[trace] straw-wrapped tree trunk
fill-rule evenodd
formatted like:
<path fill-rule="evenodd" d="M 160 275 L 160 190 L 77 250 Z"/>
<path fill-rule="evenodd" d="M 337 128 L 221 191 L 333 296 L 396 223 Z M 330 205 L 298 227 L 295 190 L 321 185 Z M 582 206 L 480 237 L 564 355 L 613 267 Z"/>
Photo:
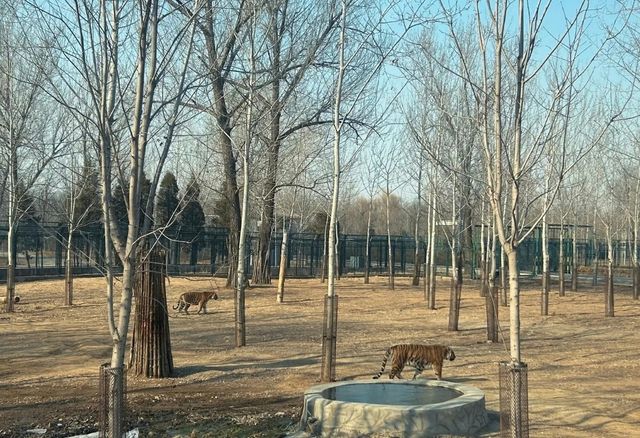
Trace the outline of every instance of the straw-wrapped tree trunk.
<path fill-rule="evenodd" d="M 150 378 L 157 378 L 170 377 L 173 373 L 173 364 L 167 306 L 165 280 L 166 276 L 165 267 L 165 255 L 163 251 L 155 249 L 141 260 L 140 268 L 136 274 L 134 289 L 135 302 L 136 302 L 129 368 L 135 375 Z"/>

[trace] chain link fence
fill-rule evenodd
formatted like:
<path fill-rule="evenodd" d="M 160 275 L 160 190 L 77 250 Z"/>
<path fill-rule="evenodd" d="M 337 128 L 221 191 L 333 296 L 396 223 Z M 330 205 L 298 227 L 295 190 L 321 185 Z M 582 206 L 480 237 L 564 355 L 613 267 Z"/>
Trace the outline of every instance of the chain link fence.
<path fill-rule="evenodd" d="M 126 409 L 126 373 L 123 367 L 118 367 L 112 368 L 108 362 L 100 366 L 99 379 L 99 429 L 98 434 L 100 438 L 105 438 L 113 436 L 121 436 L 124 432 Z"/>
<path fill-rule="evenodd" d="M 506 438 L 529 438 L 528 403 L 528 372 L 526 363 L 516 363 L 503 361 L 499 363 L 499 387 L 500 409 L 500 423 L 501 437 Z"/>

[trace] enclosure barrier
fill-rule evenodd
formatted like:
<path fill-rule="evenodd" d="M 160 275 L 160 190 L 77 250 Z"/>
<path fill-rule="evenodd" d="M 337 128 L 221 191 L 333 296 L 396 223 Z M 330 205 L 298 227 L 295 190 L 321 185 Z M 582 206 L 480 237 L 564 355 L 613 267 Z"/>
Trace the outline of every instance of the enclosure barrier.
<path fill-rule="evenodd" d="M 99 438 L 106 438 L 114 436 L 121 436 L 124 432 L 126 408 L 126 374 L 123 367 L 116 367 L 112 368 L 108 362 L 100 366 L 99 381 L 99 433 L 98 431 Z"/>
<path fill-rule="evenodd" d="M 528 376 L 527 365 L 521 362 L 517 363 L 503 361 L 499 363 L 499 386 L 500 408 L 500 423 L 501 437 L 506 438 L 529 438 L 528 404 Z"/>

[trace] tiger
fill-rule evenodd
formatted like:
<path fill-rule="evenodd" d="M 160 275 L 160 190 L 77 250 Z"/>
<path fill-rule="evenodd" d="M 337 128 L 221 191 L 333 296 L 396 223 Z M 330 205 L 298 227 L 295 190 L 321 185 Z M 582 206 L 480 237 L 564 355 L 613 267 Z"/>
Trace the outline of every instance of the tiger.
<path fill-rule="evenodd" d="M 403 344 L 400 344 L 389 347 L 386 351 L 382 363 L 381 370 L 372 379 L 377 379 L 383 374 L 387 361 L 392 354 L 393 360 L 390 373 L 388 378 L 392 379 L 396 376 L 402 380 L 401 372 L 406 364 L 415 367 L 414 380 L 422 372 L 427 365 L 431 364 L 438 380 L 441 380 L 443 363 L 445 358 L 452 362 L 456 357 L 452 348 L 443 345 Z"/>
<path fill-rule="evenodd" d="M 188 316 L 188 308 L 192 305 L 199 305 L 198 314 L 202 311 L 206 314 L 207 312 L 206 306 L 208 301 L 212 298 L 217 301 L 218 295 L 214 290 L 209 292 L 188 292 L 181 294 L 176 305 L 172 307 L 175 311 L 177 309 L 180 313 L 183 309 Z"/>

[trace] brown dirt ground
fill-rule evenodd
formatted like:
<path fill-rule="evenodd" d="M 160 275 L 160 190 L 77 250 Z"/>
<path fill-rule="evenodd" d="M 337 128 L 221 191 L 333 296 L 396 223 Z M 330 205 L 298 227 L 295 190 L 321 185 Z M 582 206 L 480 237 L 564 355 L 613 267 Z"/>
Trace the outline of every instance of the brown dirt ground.
<path fill-rule="evenodd" d="M 219 301 L 209 303 L 209 315 L 177 315 L 172 310 L 170 319 L 173 354 L 177 377 L 159 380 L 129 378 L 130 424 L 139 427 L 144 436 L 277 437 L 290 430 L 298 419 L 304 389 L 318 382 L 323 298 L 327 288 L 317 280 L 289 280 L 284 304 L 275 304 L 275 287 L 256 287 L 247 291 L 247 347 L 234 349 L 232 290 L 222 290 Z M 640 323 L 640 305 L 623 289 L 616 297 L 616 318 L 604 318 L 603 292 L 585 288 L 561 298 L 552 293 L 549 317 L 540 317 L 538 287 L 524 286 L 522 305 L 523 359 L 529 364 L 529 411 L 531 436 L 566 437 L 617 437 L 640 436 L 640 370 L 637 334 Z M 0 313 L 0 436 L 25 436 L 28 428 L 45 427 L 49 438 L 96 430 L 97 376 L 99 365 L 110 358 L 102 279 L 76 279 L 74 307 L 62 307 L 63 284 L 62 280 L 20 283 L 17 290 L 22 299 L 15 314 Z M 501 306 L 502 333 L 507 343 L 486 344 L 484 325 L 485 313 L 477 284 L 470 283 L 464 287 L 459 332 L 447 332 L 448 292 L 445 279 L 439 283 L 437 310 L 426 310 L 421 288 L 410 287 L 408 278 L 397 279 L 396 291 L 387 290 L 384 278 L 374 278 L 371 285 L 362 285 L 362 279 L 341 279 L 336 286 L 340 297 L 337 372 L 338 380 L 370 378 L 378 369 L 383 352 L 390 344 L 406 342 L 451 344 L 458 358 L 444 367 L 444 379 L 475 385 L 486 392 L 487 408 L 495 414 L 499 406 L 497 362 L 508 359 L 508 309 Z M 167 290 L 170 304 L 185 290 L 204 290 L 212 286 L 211 279 L 172 278 Z M 484 435 L 495 436 L 495 427 Z"/>

